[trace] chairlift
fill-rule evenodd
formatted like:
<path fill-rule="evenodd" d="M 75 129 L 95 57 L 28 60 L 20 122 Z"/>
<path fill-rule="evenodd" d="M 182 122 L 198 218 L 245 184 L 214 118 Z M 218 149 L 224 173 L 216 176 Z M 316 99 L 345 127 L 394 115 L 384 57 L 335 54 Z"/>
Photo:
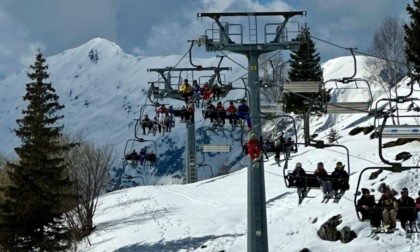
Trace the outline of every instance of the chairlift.
<path fill-rule="evenodd" d="M 161 131 L 164 136 L 165 132 L 170 132 L 171 128 L 175 127 L 175 119 L 174 112 L 168 108 L 172 106 L 169 104 L 156 103 L 154 104 L 145 104 L 141 107 L 139 115 L 139 119 L 136 119 L 136 123 L 134 128 L 135 134 L 134 134 L 136 139 L 142 138 L 144 136 L 139 132 L 143 131 L 142 126 L 143 128 L 142 121 L 144 117 L 146 108 L 149 106 L 154 107 L 154 114 L 156 114 L 156 118 L 158 115 L 157 110 L 159 106 L 167 106 L 168 113 L 168 117 L 166 117 L 164 123 L 158 122 L 151 116 L 148 118 L 151 120 L 151 124 L 148 128 L 147 130 L 147 134 L 148 136 L 151 132 L 152 133 L 154 137 L 157 133 L 159 126 L 161 129 Z"/>
<path fill-rule="evenodd" d="M 373 96 L 370 87 L 369 83 L 365 80 L 360 78 L 350 79 L 345 82 L 335 79 L 326 81 L 324 84 L 324 88 L 326 88 L 327 83 L 331 82 L 335 82 L 335 90 L 347 90 L 356 89 L 363 90 L 359 85 L 361 83 L 366 84 L 366 90 L 368 94 L 368 98 L 363 98 L 359 101 L 353 102 L 328 102 L 326 105 L 326 112 L 330 114 L 345 114 L 364 113 L 368 113 L 373 101 Z M 338 83 L 343 83 L 339 87 Z M 351 87 L 350 86 L 351 84 L 355 84 Z"/>
<path fill-rule="evenodd" d="M 395 138 L 416 139 L 420 139 L 420 125 L 387 125 L 386 123 L 389 116 L 386 115 L 383 119 L 382 124 L 377 132 L 378 136 L 379 154 L 380 159 L 386 164 L 393 165 L 401 165 L 398 163 L 392 162 L 386 159 L 383 155 L 383 146 L 382 142 L 383 138 Z M 402 117 L 414 117 L 412 116 L 399 116 Z M 419 115 L 415 117 L 420 117 Z"/>
<path fill-rule="evenodd" d="M 231 131 L 227 129 L 215 130 L 212 128 L 201 128 L 200 131 L 201 138 L 203 142 L 203 144 L 201 150 L 203 152 L 229 152 L 231 151 L 231 147 L 234 145 L 234 141 L 232 131 Z M 204 144 L 205 139 L 204 138 L 204 132 L 210 132 L 214 134 L 215 135 L 223 134 L 225 138 L 230 138 L 230 143 L 206 144 Z M 226 136 L 225 132 L 229 132 L 229 136 Z"/>
<path fill-rule="evenodd" d="M 360 172 L 354 195 L 354 204 L 355 210 L 357 217 L 361 222 L 366 222 L 370 220 L 368 219 L 363 219 L 363 218 L 362 214 L 358 210 L 357 202 L 359 198 L 360 198 L 362 194 L 360 190 L 358 190 L 362 187 L 361 183 L 364 172 L 369 171 L 367 170 L 374 171 L 370 174 L 376 173 L 379 174 L 383 171 L 387 171 L 393 173 L 398 173 L 412 169 L 419 169 L 420 167 L 420 166 L 397 166 L 393 165 L 395 166 L 384 166 L 370 167 L 366 167 Z M 371 186 L 375 185 L 379 186 L 382 181 L 378 177 L 378 179 L 377 183 L 373 182 L 369 182 L 365 187 L 369 188 Z M 420 231 L 417 227 L 417 229 L 408 231 L 410 233 L 420 233 Z M 417 208 L 413 207 L 412 208 L 415 214 Z M 376 190 L 371 188 L 370 191 L 374 191 Z M 382 209 L 377 209 L 381 212 L 382 212 Z M 377 203 L 379 199 L 376 199 Z M 382 216 L 381 213 L 380 216 Z"/>
<path fill-rule="evenodd" d="M 123 161 L 123 173 L 121 175 L 120 180 L 130 180 L 139 179 L 142 181 L 144 187 L 146 185 L 145 182 L 144 178 L 141 171 L 135 171 L 139 174 L 134 175 L 130 175 L 126 173 L 126 169 L 125 169 L 128 163 L 126 162 L 128 161 Z M 122 181 L 120 183 L 121 185 Z"/>
<path fill-rule="evenodd" d="M 105 191 L 106 193 L 122 189 L 131 187 L 139 185 L 134 181 L 132 180 L 137 179 L 141 180 L 143 186 L 146 185 L 143 177 L 141 174 L 141 172 L 133 176 L 133 175 L 126 174 L 126 170 L 127 162 L 123 160 L 122 163 L 122 172 L 115 180 L 113 179 L 109 180 L 107 188 Z M 126 183 L 131 180 L 131 186 L 127 186 Z M 124 185 L 121 184 L 123 183 Z"/>
<path fill-rule="evenodd" d="M 344 77 L 341 79 L 332 79 L 327 81 L 323 83 L 324 89 L 329 88 L 325 86 L 331 82 L 335 83 L 335 89 L 334 87 L 331 89 L 339 90 L 354 89 L 365 90 L 368 96 L 367 98 L 363 98 L 359 101 L 351 102 L 328 102 L 326 105 L 326 113 L 333 114 L 345 114 L 364 113 L 368 113 L 373 101 L 373 97 L 369 82 L 367 80 L 360 78 L 355 78 L 357 71 L 357 63 L 353 48 L 349 48 L 350 51 L 353 57 L 354 63 L 354 72 L 352 76 L 348 77 Z M 362 84 L 366 87 L 363 89 L 358 85 Z"/>
<path fill-rule="evenodd" d="M 202 113 L 204 119 L 209 119 L 210 117 L 213 121 L 210 127 L 212 131 L 217 131 L 230 130 L 226 128 L 225 129 L 225 125 L 231 125 L 231 131 L 232 129 L 233 131 L 236 126 L 234 123 L 230 124 L 230 121 L 228 116 L 225 111 L 220 111 L 214 110 L 204 109 L 203 108 Z"/>
<path fill-rule="evenodd" d="M 318 93 L 321 91 L 321 87 L 322 85 L 321 81 L 286 81 L 283 85 L 283 93 Z"/>
<path fill-rule="evenodd" d="M 233 142 L 233 138 L 232 140 L 232 144 L 221 144 L 223 143 L 215 144 L 211 143 L 205 144 L 204 133 L 206 131 L 212 131 L 208 129 L 201 129 L 200 132 L 202 145 L 201 148 L 199 148 L 203 155 L 202 162 L 197 164 L 197 168 L 209 168 L 211 173 L 211 176 L 214 177 L 213 169 L 211 165 L 205 163 L 205 156 L 206 154 L 219 153 L 226 153 L 231 152 Z"/>
<path fill-rule="evenodd" d="M 282 121 L 284 119 L 288 119 L 287 125 L 288 124 L 292 123 L 292 127 L 287 127 L 288 129 L 292 128 L 293 133 L 288 135 L 290 136 L 286 139 L 285 140 L 286 143 L 282 144 L 281 148 L 280 149 L 280 154 L 283 153 L 286 160 L 286 151 L 289 151 L 291 153 L 296 153 L 298 152 L 298 148 L 297 141 L 297 130 L 295 118 L 287 114 L 282 114 L 278 115 L 272 114 L 268 114 L 269 110 L 264 110 L 261 106 L 262 119 L 269 120 L 279 119 L 278 123 Z M 274 141 L 269 141 L 265 140 L 263 144 L 266 149 L 268 149 L 267 152 L 271 152 L 275 153 L 276 152 L 275 143 Z M 293 140 L 291 136 L 290 135 L 294 135 L 294 139 Z M 279 113 L 279 110 L 275 111 Z"/>
<path fill-rule="evenodd" d="M 131 139 L 127 140 L 124 151 L 124 155 L 123 160 L 124 160 L 131 164 L 133 168 L 137 169 L 138 168 L 142 169 L 143 168 L 147 168 L 151 169 L 153 167 L 157 167 L 157 146 L 155 141 L 141 138 L 137 139 Z M 141 166 L 140 161 L 139 150 L 144 149 L 144 145 L 140 144 L 146 142 L 153 142 L 154 144 L 154 149 L 152 149 L 154 156 L 150 155 L 152 153 L 150 152 L 145 155 L 144 160 L 143 166 Z M 138 156 L 135 157 L 131 155 L 135 149 Z"/>
<path fill-rule="evenodd" d="M 374 114 L 374 125 L 376 132 L 375 137 L 379 137 L 379 130 L 381 134 L 381 138 L 419 138 L 419 135 L 417 134 L 419 127 L 417 121 L 420 115 L 416 114 L 402 114 L 403 111 L 408 112 L 406 111 L 416 110 L 412 108 L 419 106 L 414 102 L 418 102 L 420 99 L 416 97 L 410 97 L 413 92 L 413 84 L 414 80 L 412 78 L 411 89 L 409 94 L 404 96 L 398 96 L 394 98 L 383 98 L 378 100 L 375 105 Z M 416 124 L 392 125 L 387 125 L 386 122 L 390 117 L 398 119 L 396 120 L 411 118 L 411 121 L 416 123 Z M 377 126 L 377 121 L 381 120 L 383 119 L 381 126 Z M 387 105 L 390 109 L 385 109 Z M 408 106 L 402 107 L 402 106 L 408 104 Z M 380 103 L 386 103 L 384 105 Z"/>
<path fill-rule="evenodd" d="M 186 98 L 181 96 L 179 89 L 182 83 L 182 73 L 191 73 L 192 79 L 190 83 L 192 84 L 194 77 L 193 73 L 197 71 L 213 71 L 213 73 L 208 80 L 209 86 L 212 89 L 216 83 L 220 85 L 220 97 L 225 97 L 232 88 L 232 83 L 221 83 L 220 72 L 227 70 L 231 70 L 231 67 L 220 67 L 223 57 L 221 57 L 217 67 L 206 67 L 198 66 L 186 68 L 167 67 L 165 68 L 153 68 L 146 70 L 149 72 L 157 72 L 159 75 L 159 82 L 155 82 L 151 83 L 149 90 L 148 95 L 150 95 L 149 100 L 158 101 L 165 98 L 171 98 L 179 100 L 185 100 Z M 172 72 L 178 72 L 179 74 L 176 79 L 175 84 L 172 80 Z"/>
<path fill-rule="evenodd" d="M 387 125 L 382 122 L 383 128 L 382 137 L 393 138 L 419 138 L 416 134 L 418 127 L 416 118 L 420 117 L 420 115 L 416 114 L 406 115 L 408 114 L 402 115 L 401 111 L 409 111 L 413 107 L 418 105 L 413 102 L 420 100 L 420 98 L 401 96 L 394 98 L 385 98 L 381 99 L 376 102 L 375 109 L 373 115 L 375 116 L 374 121 L 374 127 L 378 131 L 381 126 L 377 126 L 377 121 L 382 119 L 386 120 L 390 117 L 398 119 L 410 118 L 417 124 L 405 125 Z M 407 107 L 402 107 L 401 108 L 402 104 L 410 103 Z M 387 105 L 391 107 L 387 110 L 384 109 Z M 380 105 L 381 102 L 385 102 L 386 105 Z M 374 137 L 378 137 L 377 133 Z"/>
<path fill-rule="evenodd" d="M 322 149 L 334 147 L 340 148 L 344 148 L 346 152 L 346 156 L 347 166 L 346 164 L 348 175 L 349 173 L 349 182 L 350 180 L 351 175 L 350 162 L 350 156 L 349 151 L 347 147 L 343 145 L 333 144 L 326 144 L 322 141 L 318 141 L 315 143 L 296 143 L 296 145 L 304 145 L 307 147 L 313 147 L 316 149 Z M 289 162 L 290 152 L 288 148 L 286 152 L 286 157 L 283 170 L 283 175 L 285 186 L 288 188 L 297 188 L 296 186 L 291 183 L 290 183 L 289 179 L 293 171 L 294 170 L 289 170 Z M 309 171 L 305 170 L 307 176 L 304 178 L 305 180 L 306 187 L 312 189 L 320 189 L 320 185 L 313 171 Z M 332 172 L 328 173 L 331 174 Z"/>

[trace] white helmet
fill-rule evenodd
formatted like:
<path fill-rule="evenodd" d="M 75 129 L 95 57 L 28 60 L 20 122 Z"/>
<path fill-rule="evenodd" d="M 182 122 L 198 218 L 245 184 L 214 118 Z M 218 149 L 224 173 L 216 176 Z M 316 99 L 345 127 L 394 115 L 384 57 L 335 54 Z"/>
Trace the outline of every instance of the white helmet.
<path fill-rule="evenodd" d="M 278 136 L 282 136 L 283 134 L 283 132 L 277 132 L 276 136 L 277 135 Z"/>

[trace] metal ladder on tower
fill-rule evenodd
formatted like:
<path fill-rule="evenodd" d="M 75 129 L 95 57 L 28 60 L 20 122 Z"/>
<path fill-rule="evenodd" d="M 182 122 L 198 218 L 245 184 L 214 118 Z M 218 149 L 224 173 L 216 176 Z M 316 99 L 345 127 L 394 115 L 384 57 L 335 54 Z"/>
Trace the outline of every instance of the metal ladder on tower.
<path fill-rule="evenodd" d="M 258 36 L 257 21 L 257 17 L 256 15 L 248 16 L 249 28 L 249 44 L 258 44 Z M 252 17 L 255 20 L 253 21 L 252 22 Z"/>
<path fill-rule="evenodd" d="M 189 164 L 190 170 L 189 168 L 190 174 L 189 173 L 190 178 L 190 183 L 198 182 L 197 181 L 197 167 L 195 157 L 194 155 L 189 155 Z"/>

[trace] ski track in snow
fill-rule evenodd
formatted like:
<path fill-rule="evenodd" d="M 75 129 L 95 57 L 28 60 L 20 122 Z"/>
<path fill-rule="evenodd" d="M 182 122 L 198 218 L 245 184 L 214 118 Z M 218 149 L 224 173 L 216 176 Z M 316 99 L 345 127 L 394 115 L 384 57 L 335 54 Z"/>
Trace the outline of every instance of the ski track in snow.
<path fill-rule="evenodd" d="M 209 206 L 213 208 L 220 208 L 220 204 L 217 201 L 213 200 L 206 199 L 204 200 L 198 200 L 185 194 L 178 191 L 173 190 L 169 190 L 165 188 L 162 188 L 163 191 L 179 196 L 185 199 L 194 203 L 195 204 L 201 204 Z"/>
<path fill-rule="evenodd" d="M 413 233 L 412 236 L 412 238 L 407 241 L 409 245 L 409 252 L 413 252 L 415 251 L 419 252 L 420 250 L 420 242 L 419 238 L 420 234 Z"/>

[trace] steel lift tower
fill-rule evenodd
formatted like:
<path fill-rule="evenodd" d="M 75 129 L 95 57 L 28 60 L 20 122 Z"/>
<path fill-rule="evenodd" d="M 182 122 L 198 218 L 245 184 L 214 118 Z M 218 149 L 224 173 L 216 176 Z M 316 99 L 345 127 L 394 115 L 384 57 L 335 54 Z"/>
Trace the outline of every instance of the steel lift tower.
<path fill-rule="evenodd" d="M 304 16 L 307 13 L 303 11 L 295 11 L 293 12 L 236 12 L 214 13 L 198 13 L 197 18 L 208 17 L 214 20 L 214 22 L 211 29 L 206 30 L 206 34 L 198 39 L 199 44 L 205 44 L 207 51 L 228 51 L 245 55 L 248 59 L 248 87 L 250 95 L 249 99 L 250 115 L 253 128 L 251 132 L 256 134 L 259 140 L 262 134 L 259 91 L 260 85 L 259 79 L 258 58 L 262 54 L 278 50 L 289 50 L 301 44 L 303 41 L 298 39 L 293 41 L 289 40 L 289 34 L 294 33 L 294 37 L 303 38 L 299 36 L 300 28 L 293 31 L 289 30 L 286 26 L 291 18 L 296 15 Z M 253 160 L 249 159 L 247 179 L 248 180 L 247 241 L 247 252 L 268 252 L 268 241 L 266 211 L 265 182 L 264 173 L 264 166 L 262 161 L 253 163 Z M 220 21 L 220 17 L 234 17 L 237 16 L 248 17 L 248 43 L 243 43 L 244 31 L 241 24 L 232 24 Z M 269 16 L 277 17 L 277 23 L 265 23 L 263 31 L 259 34 L 257 27 L 257 18 L 263 16 L 265 20 Z M 259 43 L 258 39 L 259 35 L 264 35 L 264 41 Z"/>

